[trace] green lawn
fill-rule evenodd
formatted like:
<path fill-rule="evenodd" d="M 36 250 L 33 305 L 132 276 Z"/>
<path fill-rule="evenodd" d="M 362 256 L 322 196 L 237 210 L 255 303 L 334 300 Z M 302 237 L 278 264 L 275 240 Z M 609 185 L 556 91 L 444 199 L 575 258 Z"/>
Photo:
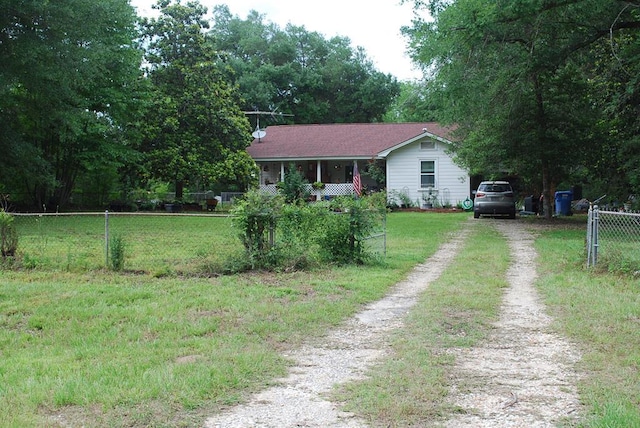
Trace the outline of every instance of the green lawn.
<path fill-rule="evenodd" d="M 104 268 L 106 264 L 106 232 L 112 239 L 115 235 L 123 240 L 126 254 L 125 269 L 129 271 L 140 271 L 160 276 L 175 273 L 196 274 L 210 266 L 222 264 L 224 256 L 232 252 L 241 250 L 229 217 L 199 216 L 137 215 L 110 214 L 107 225 L 104 214 L 96 215 L 56 216 L 16 216 L 16 226 L 20 238 L 18 251 L 27 267 L 48 270 L 62 270 L 79 272 Z"/>
<path fill-rule="evenodd" d="M 345 408 L 356 412 L 376 427 L 429 426 L 453 411 L 447 404 L 448 382 L 453 366 L 452 357 L 442 350 L 450 347 L 473 346 L 487 335 L 501 303 L 501 289 L 506 284 L 500 276 L 507 267 L 505 256 L 508 252 L 503 237 L 483 228 L 470 235 L 461 253 L 445 273 L 428 290 L 409 316 L 405 328 L 395 333 L 393 344 L 394 356 L 372 369 L 368 378 L 339 389 L 335 395 L 347 403 Z M 576 368 L 580 373 L 579 393 L 586 412 L 579 426 L 605 428 L 640 428 L 640 280 L 635 277 L 585 270 L 585 240 L 586 222 L 578 218 L 562 218 L 549 223 L 538 219 L 518 220 L 526 227 L 532 227 L 537 236 L 535 245 L 539 253 L 539 278 L 536 284 L 543 297 L 550 315 L 555 318 L 554 327 L 580 349 L 583 358 Z"/>
<path fill-rule="evenodd" d="M 100 268 L 103 255 L 96 249 L 98 260 L 72 255 L 87 237 L 99 237 L 104 231 L 104 222 L 74 219 L 87 230 L 79 232 L 69 225 L 41 227 L 31 240 L 42 247 L 58 245 L 60 263 L 33 248 L 35 270 L 0 270 L 0 427 L 56 426 L 198 426 L 216 410 L 235 403 L 284 374 L 288 364 L 282 353 L 310 336 L 319 335 L 354 314 L 366 303 L 378 299 L 416 264 L 423 261 L 463 222 L 472 221 L 469 214 L 391 213 L 387 222 L 387 257 L 384 263 L 285 273 L 251 273 L 213 277 L 181 275 L 240 247 L 227 218 L 119 217 L 113 227 L 123 231 L 133 250 L 128 272 L 114 273 Z M 573 219 L 557 219 L 540 231 L 536 243 L 540 261 L 538 286 L 558 329 L 582 349 L 580 394 L 588 412 L 582 425 L 592 427 L 640 427 L 640 283 L 633 277 L 584 271 L 584 227 Z M 460 256 L 430 289 L 410 316 L 406 327 L 394 339 L 395 358 L 371 374 L 375 382 L 355 385 L 340 392 L 350 407 L 383 426 L 402 426 L 429 421 L 448 411 L 443 399 L 447 393 L 446 375 L 452 361 L 432 351 L 434 347 L 470 346 L 482 339 L 499 306 L 503 280 L 486 281 L 488 263 L 495 272 L 502 272 L 507 266 L 507 248 L 501 236 L 481 229 L 470 233 Z M 172 248 L 150 243 L 175 232 Z M 146 266 L 151 260 L 157 263 L 155 268 L 139 272 L 136 266 Z M 491 287 L 477 288 L 480 282 L 491 282 Z M 465 329 L 464 344 L 457 330 Z"/>
<path fill-rule="evenodd" d="M 640 280 L 635 276 L 585 271 L 584 230 L 570 227 L 548 230 L 536 241 L 536 247 L 541 255 L 540 266 L 541 274 L 538 284 L 558 328 L 580 346 L 583 356 L 579 369 L 585 375 L 579 385 L 579 394 L 590 412 L 584 426 L 605 428 L 614 427 L 640 427 Z"/>
<path fill-rule="evenodd" d="M 100 217 L 46 218 L 46 227 L 32 222 L 31 241 L 46 248 L 59 248 L 45 257 L 21 233 L 20 249 L 38 258 L 35 270 L 0 270 L 0 425 L 14 427 L 55 425 L 60 420 L 75 426 L 196 426 L 220 407 L 234 403 L 285 373 L 288 363 L 281 353 L 309 336 L 318 335 L 355 313 L 363 304 L 378 299 L 414 266 L 436 250 L 437 246 L 470 217 L 466 214 L 435 215 L 420 213 L 400 213 L 389 215 L 386 262 L 368 266 L 348 266 L 308 272 L 276 273 L 251 273 L 209 278 L 130 271 L 120 274 L 101 269 L 86 270 L 100 265 L 100 244 L 91 251 L 85 241 L 99 240 L 105 224 Z M 131 244 L 132 267 L 158 260 L 159 269 L 184 270 L 214 255 L 237 250 L 240 245 L 226 217 L 118 217 L 111 224 L 111 230 L 118 229 Z M 87 246 L 80 251 L 97 255 L 78 264 L 77 246 Z M 166 236 L 173 233 L 173 245 L 165 251 Z"/>

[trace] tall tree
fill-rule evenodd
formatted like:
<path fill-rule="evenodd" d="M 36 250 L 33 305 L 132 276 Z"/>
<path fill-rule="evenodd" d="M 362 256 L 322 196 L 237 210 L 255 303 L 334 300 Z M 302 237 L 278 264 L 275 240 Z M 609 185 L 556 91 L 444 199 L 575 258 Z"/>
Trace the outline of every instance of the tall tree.
<path fill-rule="evenodd" d="M 256 175 L 255 164 L 245 151 L 251 140 L 251 131 L 248 120 L 240 108 L 240 98 L 236 87 L 227 82 L 224 62 L 213 49 L 204 31 L 209 26 L 204 17 L 207 9 L 194 0 L 183 4 L 179 1 L 160 0 L 155 7 L 161 11 L 160 17 L 143 20 L 144 40 L 147 47 L 146 59 L 149 65 L 149 74 L 153 87 L 153 100 L 146 119 L 144 151 L 146 155 L 148 175 L 176 183 L 176 198 L 181 199 L 184 185 L 194 181 L 199 181 L 235 183 L 246 188 Z"/>
<path fill-rule="evenodd" d="M 417 81 L 400 82 L 400 94 L 394 101 L 389 108 L 384 117 L 384 122 L 427 122 L 436 120 L 436 115 L 437 107 L 434 103 L 434 99 L 429 92 L 430 88 L 422 83 Z"/>
<path fill-rule="evenodd" d="M 26 195 L 25 199 L 40 207 L 47 205 L 62 206 L 68 201 L 79 175 L 99 165 L 119 162 L 129 149 L 124 135 L 140 75 L 140 54 L 134 44 L 136 15 L 127 0 L 107 0 L 97 3 L 84 0 L 70 0 L 63 2 L 38 2 L 22 0 L 0 0 L 0 121 L 3 131 L 0 135 L 0 178 L 9 191 Z"/>
<path fill-rule="evenodd" d="M 441 106 L 440 121 L 458 124 L 460 141 L 455 148 L 457 159 L 472 171 L 493 175 L 514 173 L 533 182 L 540 181 L 545 198 L 545 214 L 551 215 L 551 191 L 556 184 L 568 178 L 573 167 L 583 163 L 585 154 L 602 140 L 597 125 L 602 119 L 601 112 L 592 101 L 588 69 L 584 65 L 593 43 L 615 30 L 616 17 L 624 12 L 623 1 L 573 0 L 563 2 L 464 0 L 452 2 L 438 0 L 429 2 L 433 22 L 418 21 L 404 31 L 410 36 L 413 56 L 433 77 L 431 84 Z M 416 2 L 416 7 L 422 7 L 423 2 Z"/>
<path fill-rule="evenodd" d="M 599 125 L 605 128 L 606 136 L 599 150 L 590 151 L 590 180 L 592 185 L 599 190 L 599 194 L 613 195 L 619 199 L 631 195 L 640 195 L 640 34 L 638 22 L 640 18 L 640 5 L 629 2 L 624 7 L 622 12 L 612 24 L 612 32 L 594 46 L 589 64 L 592 75 L 592 101 L 600 106 L 607 119 Z"/>
<path fill-rule="evenodd" d="M 265 21 L 265 16 L 253 11 L 243 20 L 231 14 L 227 6 L 219 6 L 214 9 L 214 24 L 211 32 L 216 49 L 227 53 L 229 63 L 236 73 L 231 78 L 239 84 L 245 102 L 242 107 L 247 110 L 269 110 L 292 114 L 296 123 L 371 122 L 381 120 L 388 107 L 399 92 L 399 84 L 395 78 L 377 71 L 362 48 L 353 48 L 349 39 L 345 37 L 336 37 L 326 40 L 320 33 L 307 31 L 304 27 L 288 24 L 284 30 L 275 24 Z"/>

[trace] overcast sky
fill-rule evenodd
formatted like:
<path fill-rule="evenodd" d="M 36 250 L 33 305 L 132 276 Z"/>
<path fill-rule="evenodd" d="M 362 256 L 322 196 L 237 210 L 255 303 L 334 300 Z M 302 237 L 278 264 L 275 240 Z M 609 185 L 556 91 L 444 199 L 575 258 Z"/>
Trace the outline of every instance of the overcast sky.
<path fill-rule="evenodd" d="M 200 3 L 207 7 L 210 13 L 215 4 L 227 4 L 232 14 L 245 20 L 250 9 L 265 15 L 265 21 L 273 22 L 283 28 L 289 23 L 304 27 L 309 31 L 316 31 L 328 38 L 338 35 L 349 37 L 353 46 L 362 46 L 379 71 L 391 74 L 401 80 L 406 80 L 420 78 L 421 73 L 414 69 L 409 58 L 406 54 L 406 39 L 400 34 L 400 28 L 404 25 L 410 25 L 413 16 L 412 3 L 400 5 L 400 0 L 323 0 L 316 1 L 294 0 L 200 0 Z M 131 4 L 138 9 L 139 15 L 148 16 L 154 12 L 151 7 L 156 0 L 131 0 Z"/>

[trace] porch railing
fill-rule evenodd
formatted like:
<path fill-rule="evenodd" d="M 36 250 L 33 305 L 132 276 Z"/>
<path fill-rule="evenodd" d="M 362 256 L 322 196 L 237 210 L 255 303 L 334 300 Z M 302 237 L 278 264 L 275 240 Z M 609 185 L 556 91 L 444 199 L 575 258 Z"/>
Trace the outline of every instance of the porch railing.
<path fill-rule="evenodd" d="M 326 196 L 331 197 L 335 196 L 350 195 L 354 194 L 353 183 L 326 183 L 324 189 L 314 189 L 311 184 L 306 184 L 305 186 L 311 195 L 315 195 L 319 198 Z M 276 184 L 270 184 L 268 185 L 261 185 L 260 190 L 266 193 L 276 195 L 278 191 Z"/>

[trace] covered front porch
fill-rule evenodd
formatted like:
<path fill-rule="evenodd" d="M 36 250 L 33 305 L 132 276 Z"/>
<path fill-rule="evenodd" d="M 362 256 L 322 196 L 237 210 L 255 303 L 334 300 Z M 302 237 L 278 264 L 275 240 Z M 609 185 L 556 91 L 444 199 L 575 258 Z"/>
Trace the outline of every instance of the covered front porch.
<path fill-rule="evenodd" d="M 353 181 L 354 164 L 358 161 L 358 170 L 361 175 L 362 187 L 371 189 L 377 186 L 376 182 L 367 176 L 361 174 L 367 169 L 367 161 L 359 160 L 302 160 L 280 161 L 262 161 L 256 162 L 260 169 L 260 189 L 265 192 L 275 194 L 277 193 L 277 183 L 284 180 L 285 174 L 292 164 L 298 170 L 309 183 L 309 193 L 318 199 L 344 195 L 354 194 Z"/>

